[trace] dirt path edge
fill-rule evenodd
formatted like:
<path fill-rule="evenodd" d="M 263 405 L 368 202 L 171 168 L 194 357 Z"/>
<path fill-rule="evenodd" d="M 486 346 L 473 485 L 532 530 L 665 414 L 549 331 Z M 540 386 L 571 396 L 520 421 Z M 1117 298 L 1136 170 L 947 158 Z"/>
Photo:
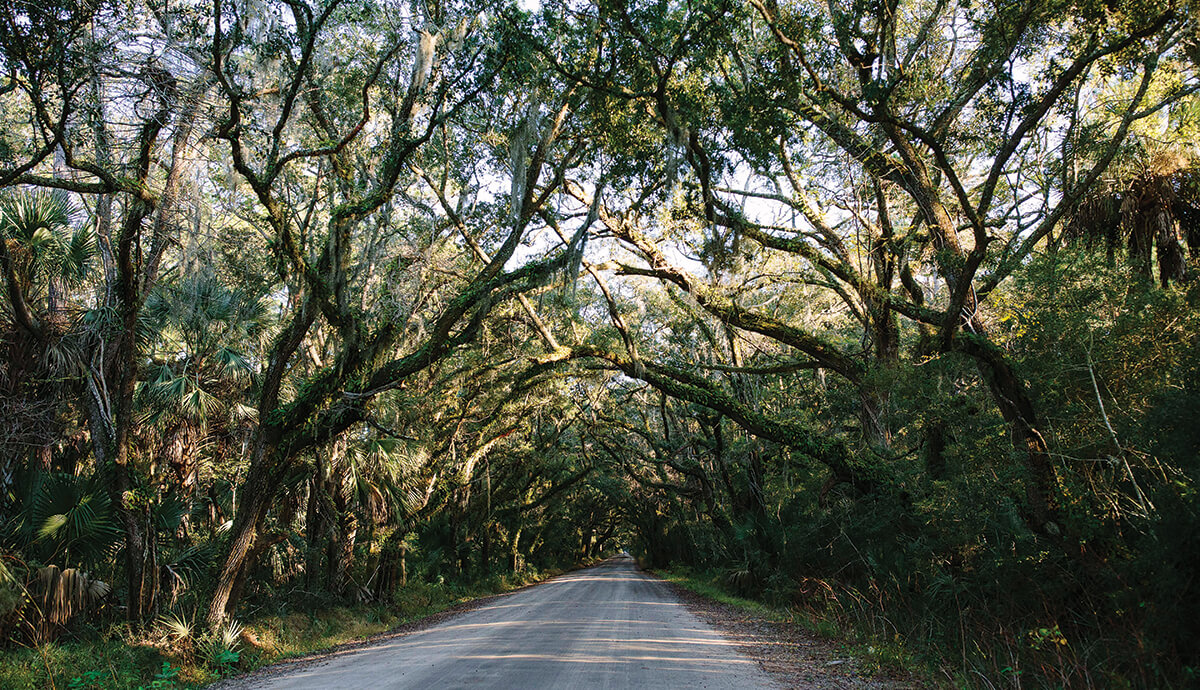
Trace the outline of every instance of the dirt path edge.
<path fill-rule="evenodd" d="M 482 596 L 455 604 L 441 611 L 399 625 L 386 631 L 363 638 L 306 653 L 302 655 L 278 660 L 255 669 L 219 680 L 206 686 L 204 690 L 242 690 L 252 687 L 251 683 L 275 676 L 287 671 L 320 662 L 331 656 L 366 647 L 385 641 L 404 637 L 427 629 L 454 617 L 544 583 L 576 568 L 529 583 L 505 592 Z"/>
<path fill-rule="evenodd" d="M 841 649 L 836 641 L 820 638 L 794 624 L 767 619 L 743 608 L 717 601 L 660 577 L 652 571 L 643 571 L 664 582 L 692 613 L 703 620 L 736 645 L 741 653 L 756 662 L 771 678 L 785 687 L 807 690 L 913 690 L 926 687 L 915 679 L 872 676 L 861 671 L 858 661 Z"/>

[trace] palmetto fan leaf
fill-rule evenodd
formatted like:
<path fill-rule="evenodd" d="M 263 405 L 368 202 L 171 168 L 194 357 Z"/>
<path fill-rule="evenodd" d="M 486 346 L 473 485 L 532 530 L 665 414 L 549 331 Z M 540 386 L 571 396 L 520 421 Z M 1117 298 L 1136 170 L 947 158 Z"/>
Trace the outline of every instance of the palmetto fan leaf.
<path fill-rule="evenodd" d="M 257 336 L 268 322 L 261 301 L 227 285 L 211 274 L 199 273 L 162 285 L 147 299 L 146 312 L 156 329 L 151 346 L 163 363 L 146 386 L 143 399 L 151 409 L 149 415 L 179 415 L 205 427 L 215 416 L 228 416 L 235 424 L 253 418 L 257 413 L 239 402 L 230 392 L 245 386 L 256 374 L 256 366 L 252 354 Z"/>
<path fill-rule="evenodd" d="M 230 620 L 218 630 L 218 634 L 221 644 L 227 649 L 233 650 L 239 645 L 241 634 L 244 628 L 242 624 L 235 620 Z"/>
<path fill-rule="evenodd" d="M 250 421 L 256 421 L 258 417 L 258 411 L 255 407 L 240 402 L 236 402 L 230 407 L 231 418 L 234 423 L 238 423 Z"/>
<path fill-rule="evenodd" d="M 190 514 L 192 509 L 190 502 L 182 499 L 174 492 L 161 498 L 150 506 L 151 518 L 156 528 L 164 532 L 172 532 L 180 526 L 184 517 Z"/>
<path fill-rule="evenodd" d="M 428 460 L 428 452 L 424 446 L 404 439 L 384 438 L 368 441 L 355 448 L 349 456 L 352 464 L 351 475 L 358 501 L 361 505 L 371 508 L 372 512 L 387 511 L 403 514 L 414 512 L 424 503 L 425 497 L 421 481 L 421 472 Z"/>
<path fill-rule="evenodd" d="M 220 399 L 206 391 L 195 377 L 187 372 L 177 373 L 168 365 L 160 365 L 154 378 L 142 387 L 144 397 L 151 405 L 202 424 L 206 423 L 208 419 L 222 411 L 225 405 Z"/>
<path fill-rule="evenodd" d="M 181 613 L 172 612 L 161 615 L 157 622 L 160 628 L 175 642 L 179 643 L 192 640 L 194 632 L 194 624 L 192 619 Z"/>
<path fill-rule="evenodd" d="M 238 352 L 228 347 L 222 347 L 217 350 L 214 357 L 222 373 L 232 378 L 238 379 L 253 375 L 253 368 L 248 359 Z"/>
<path fill-rule="evenodd" d="M 239 302 L 238 321 L 244 334 L 250 338 L 259 337 L 271 324 L 274 318 L 274 314 L 263 299 L 249 295 L 239 289 L 238 293 L 240 297 Z"/>
<path fill-rule="evenodd" d="M 61 569 L 53 564 L 38 569 L 36 577 L 27 589 L 36 605 L 32 622 L 35 641 L 40 643 L 50 638 L 51 632 L 55 627 L 65 625 L 78 615 L 92 608 L 111 593 L 112 589 L 109 584 L 91 577 L 87 573 L 75 568 Z"/>
<path fill-rule="evenodd" d="M 47 230 L 52 233 L 71 224 L 75 211 L 74 207 L 66 193 L 56 190 L 40 190 L 33 192 L 22 192 L 6 195 L 0 199 L 0 231 L 6 239 L 14 239 L 26 244 L 35 244 L 40 241 L 44 241 L 44 234 Z M 43 234 L 43 240 L 38 240 L 39 234 Z"/>
<path fill-rule="evenodd" d="M 195 580 L 202 577 L 209 569 L 215 556 L 216 546 L 210 542 L 190 546 L 175 554 L 173 558 L 164 558 L 165 565 L 173 572 L 183 579 L 185 583 L 189 584 Z"/>
<path fill-rule="evenodd" d="M 164 328 L 176 331 L 186 340 L 196 345 L 222 339 L 237 341 L 256 336 L 270 322 L 271 314 L 261 299 L 253 296 L 240 289 L 229 287 L 216 277 L 208 274 L 199 274 L 185 277 L 165 285 L 151 295 L 147 302 L 146 311 Z"/>
<path fill-rule="evenodd" d="M 194 385 L 189 394 L 185 397 L 181 406 L 181 411 L 188 417 L 202 421 L 207 419 L 220 411 L 224 404 L 218 398 L 207 392 L 198 385 Z"/>
<path fill-rule="evenodd" d="M 188 376 L 176 373 L 169 365 L 165 364 L 158 367 L 154 378 L 145 384 L 141 390 L 144 397 L 158 407 L 171 411 L 177 411 L 183 405 L 182 401 L 187 397 L 190 380 Z"/>
<path fill-rule="evenodd" d="M 26 516 L 26 528 L 31 542 L 38 547 L 44 556 L 61 558 L 70 563 L 92 564 L 100 560 L 119 544 L 121 533 L 116 523 L 107 493 L 90 481 L 70 474 L 53 474 L 46 477 L 34 495 Z"/>
<path fill-rule="evenodd" d="M 59 266 L 58 277 L 66 285 L 73 287 L 81 285 L 90 271 L 92 262 L 97 253 L 97 244 L 95 238 L 88 228 L 80 227 L 75 229 L 64 248 L 64 259 Z"/>
<path fill-rule="evenodd" d="M 40 190 L 35 192 L 19 192 L 0 197 L 0 239 L 6 242 L 25 282 L 30 285 L 43 278 L 53 278 L 68 286 L 79 286 L 89 273 L 96 251 L 95 239 L 87 227 L 71 228 L 78 210 L 64 192 Z"/>

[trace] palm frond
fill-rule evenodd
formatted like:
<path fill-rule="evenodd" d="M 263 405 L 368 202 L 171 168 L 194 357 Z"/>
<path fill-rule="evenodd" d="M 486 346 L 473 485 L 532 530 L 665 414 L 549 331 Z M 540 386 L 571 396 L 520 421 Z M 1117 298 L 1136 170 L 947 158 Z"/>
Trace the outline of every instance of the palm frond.
<path fill-rule="evenodd" d="M 67 516 L 64 512 L 46 517 L 36 529 L 37 540 L 50 540 L 55 538 L 67 524 Z"/>
<path fill-rule="evenodd" d="M 239 644 L 244 627 L 240 622 L 231 619 L 218 630 L 218 636 L 222 645 L 227 649 L 234 651 Z"/>
<path fill-rule="evenodd" d="M 95 241 L 90 228 L 83 226 L 71 229 L 78 211 L 68 195 L 58 190 L 41 190 L 34 192 L 18 192 L 0 197 L 0 238 L 13 243 L 26 281 L 32 283 L 40 277 L 58 280 L 69 287 L 77 287 L 87 278 L 96 249 Z"/>
<path fill-rule="evenodd" d="M 185 583 L 190 583 L 196 579 L 204 576 L 211 567 L 216 553 L 215 547 L 210 543 L 203 543 L 190 546 L 176 554 L 166 565 L 183 579 Z"/>
<path fill-rule="evenodd" d="M 53 564 L 38 569 L 36 577 L 27 589 L 37 605 L 31 612 L 35 619 L 29 621 L 34 631 L 35 641 L 42 642 L 52 638 L 56 628 L 64 626 L 77 616 L 92 608 L 111 593 L 111 586 L 104 582 L 91 578 L 87 573 L 75 568 L 61 569 Z"/>
<path fill-rule="evenodd" d="M 45 557 L 62 557 L 69 562 L 85 564 L 95 563 L 107 556 L 119 543 L 121 534 L 116 522 L 107 492 L 92 482 L 73 475 L 60 473 L 46 476 L 33 497 L 27 518 L 31 544 L 40 546 Z"/>
<path fill-rule="evenodd" d="M 237 379 L 247 377 L 253 374 L 253 368 L 248 359 L 238 352 L 228 347 L 220 347 L 215 354 L 215 358 L 222 373 L 232 378 Z"/>
<path fill-rule="evenodd" d="M 157 622 L 159 626 L 171 640 L 177 643 L 181 643 L 186 642 L 192 639 L 194 635 L 194 623 L 187 617 L 181 613 L 175 613 L 174 612 L 164 614 L 158 618 Z"/>
<path fill-rule="evenodd" d="M 211 417 L 219 413 L 223 406 L 222 400 L 204 390 L 199 384 L 193 381 L 190 392 L 184 400 L 181 410 L 188 417 L 203 424 Z"/>
<path fill-rule="evenodd" d="M 249 421 L 256 421 L 258 418 L 258 410 L 254 406 L 245 404 L 240 402 L 235 402 L 231 407 L 231 415 L 234 422 L 239 423 Z"/>
<path fill-rule="evenodd" d="M 155 400 L 167 408 L 177 411 L 184 411 L 190 392 L 191 378 L 185 375 L 178 375 L 168 367 L 163 366 L 159 372 L 159 378 L 148 386 L 147 393 Z"/>
<path fill-rule="evenodd" d="M 87 227 L 79 226 L 72 234 L 65 246 L 63 259 L 58 268 L 58 276 L 68 287 L 76 287 L 83 284 L 91 269 L 93 261 L 97 253 L 97 244 L 96 239 Z"/>
<path fill-rule="evenodd" d="M 77 210 L 66 192 L 58 190 L 38 190 L 31 192 L 25 191 L 8 194 L 0 198 L 0 233 L 7 239 L 13 239 L 25 243 L 36 243 L 39 233 L 43 234 L 48 231 L 52 234 L 71 225 Z"/>
<path fill-rule="evenodd" d="M 180 499 L 176 494 L 172 493 L 157 501 L 151 508 L 151 516 L 157 528 L 165 532 L 172 532 L 178 528 L 184 517 L 191 512 L 190 502 Z"/>

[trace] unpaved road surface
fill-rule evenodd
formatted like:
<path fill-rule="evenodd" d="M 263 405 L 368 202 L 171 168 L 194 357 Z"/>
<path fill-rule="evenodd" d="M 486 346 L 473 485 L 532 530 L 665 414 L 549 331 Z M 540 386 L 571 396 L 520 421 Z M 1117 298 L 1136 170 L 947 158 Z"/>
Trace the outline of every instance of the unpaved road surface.
<path fill-rule="evenodd" d="M 283 665 L 224 684 L 221 688 L 310 690 L 342 688 L 382 689 L 419 688 L 773 688 L 778 687 L 752 660 L 738 653 L 737 647 L 689 611 L 664 583 L 641 573 L 629 558 L 619 558 L 504 596 L 425 630 L 350 650 L 335 651 L 316 660 Z"/>

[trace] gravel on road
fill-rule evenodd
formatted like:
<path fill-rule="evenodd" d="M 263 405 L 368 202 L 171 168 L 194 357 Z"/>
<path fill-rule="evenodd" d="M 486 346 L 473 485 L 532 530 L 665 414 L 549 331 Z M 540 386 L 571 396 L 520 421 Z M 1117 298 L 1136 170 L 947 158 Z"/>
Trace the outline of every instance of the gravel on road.
<path fill-rule="evenodd" d="M 213 690 L 288 690 L 443 688 L 787 688 L 911 688 L 860 678 L 851 667 L 839 668 L 821 643 L 763 623 L 641 572 L 630 558 L 620 557 L 507 594 L 487 598 L 360 643 L 347 645 L 308 658 L 274 665 L 212 686 Z"/>

